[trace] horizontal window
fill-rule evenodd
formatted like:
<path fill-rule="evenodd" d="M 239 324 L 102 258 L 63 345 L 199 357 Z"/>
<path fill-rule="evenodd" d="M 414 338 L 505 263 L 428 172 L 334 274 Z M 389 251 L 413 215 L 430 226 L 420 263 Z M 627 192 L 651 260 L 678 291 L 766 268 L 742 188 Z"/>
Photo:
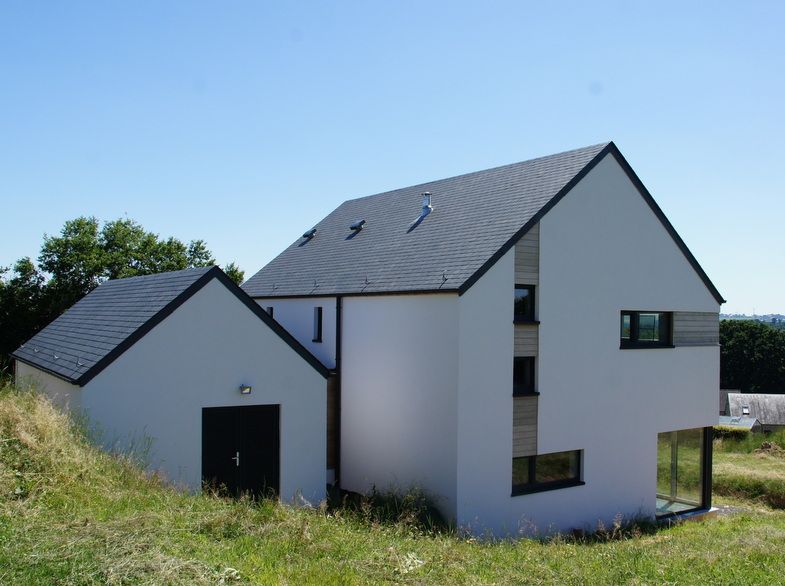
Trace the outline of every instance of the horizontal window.
<path fill-rule="evenodd" d="M 672 313 L 668 312 L 640 311 L 622 311 L 620 323 L 620 348 L 637 348 L 668 347 L 672 346 Z"/>
<path fill-rule="evenodd" d="M 534 293 L 534 286 L 530 285 L 515 285 L 514 312 L 514 321 L 530 322 L 535 320 Z"/>
<path fill-rule="evenodd" d="M 535 357 L 514 357 L 513 395 L 516 396 L 535 393 Z"/>
<path fill-rule="evenodd" d="M 515 495 L 561 488 L 583 484 L 581 480 L 581 450 L 561 452 L 525 457 L 513 458 L 512 494 Z"/>

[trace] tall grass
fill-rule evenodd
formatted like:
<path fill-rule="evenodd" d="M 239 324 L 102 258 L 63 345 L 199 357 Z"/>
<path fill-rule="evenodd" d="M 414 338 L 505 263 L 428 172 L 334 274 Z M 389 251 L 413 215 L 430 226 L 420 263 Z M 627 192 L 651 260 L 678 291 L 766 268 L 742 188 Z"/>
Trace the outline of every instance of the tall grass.
<path fill-rule="evenodd" d="M 663 529 L 625 525 L 622 519 L 601 531 L 541 541 L 479 541 L 452 531 L 427 530 L 411 516 L 428 508 L 423 502 L 401 503 L 359 501 L 357 505 L 294 509 L 270 501 L 224 500 L 209 494 L 191 495 L 178 492 L 140 470 L 132 461 L 95 450 L 77 425 L 38 396 L 6 387 L 0 391 L 0 584 L 366 584 L 371 583 L 470 584 L 643 584 L 776 583 L 785 573 L 785 512 L 765 508 L 765 514 L 744 513 L 701 523 L 691 523 Z M 750 458 L 751 454 L 729 454 L 736 458 Z"/>

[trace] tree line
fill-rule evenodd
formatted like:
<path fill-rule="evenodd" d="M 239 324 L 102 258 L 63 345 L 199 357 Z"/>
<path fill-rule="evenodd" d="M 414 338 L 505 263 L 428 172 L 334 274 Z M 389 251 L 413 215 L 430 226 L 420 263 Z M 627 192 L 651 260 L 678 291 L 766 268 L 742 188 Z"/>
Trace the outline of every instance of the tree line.
<path fill-rule="evenodd" d="M 760 322 L 749 320 L 722 320 L 720 324 L 721 359 L 720 386 L 725 389 L 738 389 L 744 392 L 755 392 L 785 394 L 785 331 Z"/>
<path fill-rule="evenodd" d="M 101 223 L 95 217 L 80 217 L 66 222 L 58 236 L 45 236 L 36 265 L 30 257 L 21 258 L 11 267 L 0 267 L 0 373 L 9 369 L 11 352 L 105 280 L 158 273 L 189 268 L 215 265 L 215 259 L 203 240 L 195 240 L 185 243 L 174 237 L 162 238 L 129 219 L 122 219 Z M 245 274 L 232 262 L 223 269 L 232 280 L 239 284 Z"/>

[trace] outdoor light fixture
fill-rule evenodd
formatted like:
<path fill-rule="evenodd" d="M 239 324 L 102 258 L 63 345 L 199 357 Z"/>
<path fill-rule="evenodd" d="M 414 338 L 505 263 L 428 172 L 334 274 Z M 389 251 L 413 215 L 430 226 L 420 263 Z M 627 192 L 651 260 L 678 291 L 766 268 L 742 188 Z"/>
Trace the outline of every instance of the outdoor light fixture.
<path fill-rule="evenodd" d="M 252 386 L 243 384 L 244 385 L 240 385 L 239 389 L 240 393 L 244 395 L 248 395 L 251 394 L 252 390 Z"/>

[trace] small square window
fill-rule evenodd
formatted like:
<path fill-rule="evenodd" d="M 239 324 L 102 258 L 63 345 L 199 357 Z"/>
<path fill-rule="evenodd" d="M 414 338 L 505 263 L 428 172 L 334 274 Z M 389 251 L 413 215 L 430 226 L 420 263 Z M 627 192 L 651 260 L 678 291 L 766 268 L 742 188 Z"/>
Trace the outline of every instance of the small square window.
<path fill-rule="evenodd" d="M 534 286 L 530 285 L 515 285 L 514 310 L 514 321 L 519 322 L 530 322 L 535 320 Z"/>
<path fill-rule="evenodd" d="M 515 396 L 535 393 L 535 357 L 514 357 L 513 394 Z"/>
<path fill-rule="evenodd" d="M 745 406 L 742 406 L 742 415 L 748 415 L 750 414 L 750 410 L 749 406 Z"/>

